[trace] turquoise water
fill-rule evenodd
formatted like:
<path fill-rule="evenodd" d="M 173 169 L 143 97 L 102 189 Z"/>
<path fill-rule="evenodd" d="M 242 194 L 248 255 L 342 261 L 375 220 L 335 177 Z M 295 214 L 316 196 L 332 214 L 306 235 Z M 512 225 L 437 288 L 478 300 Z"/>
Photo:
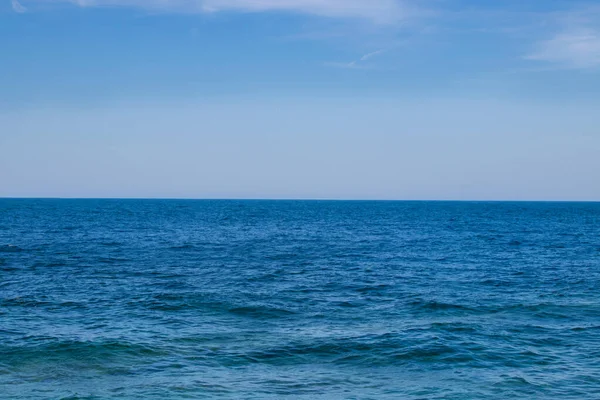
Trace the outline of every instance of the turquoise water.
<path fill-rule="evenodd" d="M 327 202 L 81 200 L 0 200 L 0 399 L 176 399 L 195 398 L 268 399 L 574 399 L 600 399 L 600 204 L 546 203 Z"/>

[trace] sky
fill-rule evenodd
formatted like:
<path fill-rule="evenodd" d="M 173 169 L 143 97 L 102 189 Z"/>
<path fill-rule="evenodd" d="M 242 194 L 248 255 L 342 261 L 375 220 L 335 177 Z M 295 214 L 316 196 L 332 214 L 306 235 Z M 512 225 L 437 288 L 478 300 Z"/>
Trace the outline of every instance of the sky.
<path fill-rule="evenodd" d="M 600 1 L 553 0 L 0 0 L 0 197 L 364 199 L 437 200 L 600 200 Z"/>

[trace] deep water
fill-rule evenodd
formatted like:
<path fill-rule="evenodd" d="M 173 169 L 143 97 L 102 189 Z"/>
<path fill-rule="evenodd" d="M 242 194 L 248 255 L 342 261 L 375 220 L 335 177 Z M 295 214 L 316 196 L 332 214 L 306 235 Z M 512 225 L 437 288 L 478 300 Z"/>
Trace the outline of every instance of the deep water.
<path fill-rule="evenodd" d="M 327 202 L 80 200 L 22 200 L 0 199 L 0 399 L 170 399 L 201 398 L 259 399 L 559 399 L 600 399 L 600 203 Z"/>

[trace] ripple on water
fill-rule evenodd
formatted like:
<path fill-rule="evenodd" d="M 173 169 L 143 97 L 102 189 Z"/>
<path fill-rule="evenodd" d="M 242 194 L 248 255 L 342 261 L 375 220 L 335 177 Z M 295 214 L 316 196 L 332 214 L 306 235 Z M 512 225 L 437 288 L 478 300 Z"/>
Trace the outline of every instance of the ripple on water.
<path fill-rule="evenodd" d="M 259 399 L 428 399 L 461 400 L 558 399 L 597 400 L 600 374 L 600 260 L 597 256 L 600 204 L 339 202 L 147 201 L 60 200 L 12 201 L 10 207 L 0 205 L 0 350 L 0 398 L 55 399 L 173 399 L 190 398 Z"/>
<path fill-rule="evenodd" d="M 23 251 L 25 250 L 20 247 L 15 245 L 8 244 L 4 244 L 6 245 L 0 245 L 0 253 L 18 253 Z"/>

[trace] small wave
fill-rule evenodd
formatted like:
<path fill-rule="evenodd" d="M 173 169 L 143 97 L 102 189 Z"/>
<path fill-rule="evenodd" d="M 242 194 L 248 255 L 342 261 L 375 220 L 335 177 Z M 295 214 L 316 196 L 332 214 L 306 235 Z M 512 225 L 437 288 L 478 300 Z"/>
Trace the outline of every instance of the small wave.
<path fill-rule="evenodd" d="M 119 359 L 123 357 L 148 357 L 165 355 L 166 351 L 158 348 L 145 345 L 121 341 L 58 341 L 47 338 L 28 337 L 23 339 L 23 345 L 15 346 L 0 346 L 0 351 L 4 356 L 5 363 L 13 365 L 23 363 L 44 363 L 61 361 L 66 362 L 79 362 L 83 360 L 90 363 L 96 360 L 103 361 L 109 358 L 114 359 Z"/>
<path fill-rule="evenodd" d="M 15 245 L 7 244 L 9 245 L 0 245 L 0 253 L 16 253 L 24 251 L 25 250 Z"/>
<path fill-rule="evenodd" d="M 73 231 L 84 228 L 81 226 L 64 226 L 66 227 L 61 227 L 61 231 Z"/>
<path fill-rule="evenodd" d="M 477 332 L 479 328 L 476 326 L 460 323 L 449 323 L 437 322 L 431 324 L 431 328 L 438 331 L 443 331 L 451 333 L 473 333 Z"/>
<path fill-rule="evenodd" d="M 418 301 L 413 301 L 409 303 L 409 305 L 418 308 L 425 310 L 471 310 L 470 308 L 462 305 L 435 301 L 431 301 L 417 300 Z"/>
<path fill-rule="evenodd" d="M 99 243 L 103 246 L 108 247 L 118 247 L 122 245 L 123 243 L 115 241 L 107 241 L 109 242 L 105 242 Z"/>
<path fill-rule="evenodd" d="M 67 263 L 59 261 L 55 261 L 53 262 L 38 262 L 34 264 L 33 263 L 33 268 L 54 268 L 67 266 Z"/>
<path fill-rule="evenodd" d="M 242 307 L 232 308 L 228 310 L 230 313 L 242 316 L 247 316 L 255 318 L 277 318 L 289 316 L 295 314 L 295 312 L 288 310 L 277 308 L 268 307 L 260 306 L 248 306 Z"/>
<path fill-rule="evenodd" d="M 590 326 L 588 327 L 575 327 L 571 328 L 571 331 L 576 332 L 582 332 L 590 330 L 600 330 L 600 326 Z"/>
<path fill-rule="evenodd" d="M 486 234 L 477 234 L 475 237 L 478 239 L 482 239 L 488 241 L 495 241 L 499 239 L 497 238 L 499 237 Z"/>
<path fill-rule="evenodd" d="M 550 244 L 543 247 L 546 249 L 565 249 L 566 247 L 566 245 L 562 244 Z"/>
<path fill-rule="evenodd" d="M 482 285 L 498 287 L 502 287 L 509 286 L 513 283 L 510 282 L 505 280 L 491 279 L 486 279 L 481 282 Z"/>
<path fill-rule="evenodd" d="M 133 299 L 131 304 L 137 306 L 142 305 L 151 310 L 168 311 L 176 311 L 183 312 L 193 310 L 205 310 L 220 313 L 227 313 L 239 316 L 260 319 L 280 318 L 295 315 L 295 311 L 287 309 L 263 305 L 240 305 L 235 302 L 224 301 L 209 295 L 197 293 L 199 294 L 162 294 L 154 296 L 149 299 Z"/>
<path fill-rule="evenodd" d="M 80 309 L 87 307 L 82 303 L 71 301 L 61 301 L 57 302 L 46 300 L 40 300 L 28 298 L 18 297 L 14 297 L 0 300 L 0 305 L 4 307 L 13 307 L 36 308 L 50 308 L 63 309 L 67 308 L 72 309 Z"/>
<path fill-rule="evenodd" d="M 368 293 L 370 294 L 374 292 L 378 292 L 387 290 L 391 288 L 391 285 L 385 284 L 379 284 L 381 285 L 371 286 L 367 286 L 361 287 L 356 289 L 356 292 L 363 293 Z"/>
<path fill-rule="evenodd" d="M 267 255 L 266 258 L 267 260 L 272 261 L 287 261 L 296 260 L 299 256 L 299 254 L 295 253 L 279 253 L 281 254 Z"/>
<path fill-rule="evenodd" d="M 575 305 L 571 304 L 567 305 L 563 305 L 554 303 L 535 303 L 531 304 L 521 303 L 516 304 L 511 304 L 496 306 L 491 306 L 487 307 L 487 310 L 492 313 L 522 313 L 532 314 L 539 318 L 555 318 L 566 319 L 571 318 L 571 315 L 575 315 L 589 308 L 591 312 L 595 311 L 593 306 L 583 304 L 579 305 Z"/>
<path fill-rule="evenodd" d="M 12 265 L 9 264 L 6 259 L 2 258 L 0 258 L 0 271 L 10 272 L 11 271 L 16 271 L 20 270 L 20 268 L 16 266 Z"/>
<path fill-rule="evenodd" d="M 582 233 L 570 233 L 562 232 L 557 234 L 559 235 L 557 236 L 569 237 L 573 237 L 578 238 L 586 236 Z"/>
<path fill-rule="evenodd" d="M 0 300 L 0 304 L 4 307 L 25 307 L 29 308 L 38 307 L 43 307 L 52 304 L 51 302 L 18 297 L 13 298 L 9 298 Z"/>
<path fill-rule="evenodd" d="M 253 363 L 280 364 L 325 361 L 341 365 L 351 364 L 356 365 L 398 365 L 398 363 L 414 363 L 418 364 L 430 362 L 454 363 L 459 362 L 469 362 L 473 359 L 466 353 L 460 353 L 454 347 L 434 341 L 426 343 L 409 345 L 397 334 L 370 335 L 356 338 L 341 339 L 330 341 L 295 343 L 280 347 L 275 347 L 238 356 L 243 361 Z"/>
<path fill-rule="evenodd" d="M 183 244 L 181 245 L 180 245 L 169 247 L 169 250 L 176 250 L 174 251 L 181 250 L 191 250 L 195 249 L 195 246 L 191 244 Z"/>
<path fill-rule="evenodd" d="M 281 269 L 262 275 L 260 275 L 253 277 L 251 277 L 247 280 L 250 282 L 255 282 L 270 281 L 281 278 L 285 276 L 285 270 Z"/>
<path fill-rule="evenodd" d="M 115 257 L 98 257 L 98 262 L 105 264 L 115 264 L 132 261 L 131 259 Z"/>
<path fill-rule="evenodd" d="M 507 377 L 500 382 L 495 383 L 494 386 L 512 386 L 516 387 L 523 386 L 537 386 L 525 378 L 520 376 L 514 376 L 512 377 Z"/>
<path fill-rule="evenodd" d="M 347 308 L 357 308 L 361 307 L 361 304 L 354 302 L 346 301 L 341 302 L 336 303 L 337 308 L 338 307 Z"/>

